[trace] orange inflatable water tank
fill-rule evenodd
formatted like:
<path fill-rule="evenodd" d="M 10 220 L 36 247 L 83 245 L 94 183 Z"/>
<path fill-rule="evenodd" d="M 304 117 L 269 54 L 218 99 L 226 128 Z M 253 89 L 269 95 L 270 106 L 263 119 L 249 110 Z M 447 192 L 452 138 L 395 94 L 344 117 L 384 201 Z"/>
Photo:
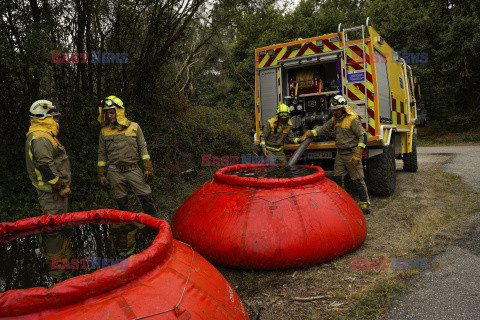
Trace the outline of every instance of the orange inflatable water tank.
<path fill-rule="evenodd" d="M 24 289 L 10 290 L 0 293 L 0 316 L 9 319 L 181 319 L 249 319 L 240 299 L 228 282 L 213 266 L 190 247 L 173 239 L 169 223 L 144 214 L 105 209 L 92 211 L 72 213 L 55 216 L 43 216 L 25 219 L 16 222 L 0 224 L 0 241 L 4 243 L 40 228 L 54 228 L 62 226 L 95 223 L 99 221 L 111 221 L 134 222 L 145 225 L 158 231 L 157 236 L 146 250 L 128 257 L 123 268 L 112 266 L 66 280 L 49 288 L 39 287 Z"/>
<path fill-rule="evenodd" d="M 235 268 L 250 269 L 271 269 L 297 267 L 315 264 L 331 260 L 352 251 L 363 243 L 367 233 L 366 222 L 361 210 L 349 194 L 332 181 L 326 178 L 322 168 L 309 166 L 296 166 L 313 169 L 314 173 L 305 176 L 290 178 L 257 178 L 232 174 L 232 172 L 244 171 L 262 167 L 257 165 L 237 165 L 220 169 L 214 174 L 214 179 L 206 183 L 185 200 L 175 213 L 172 220 L 172 229 L 175 238 L 189 244 L 212 263 Z"/>

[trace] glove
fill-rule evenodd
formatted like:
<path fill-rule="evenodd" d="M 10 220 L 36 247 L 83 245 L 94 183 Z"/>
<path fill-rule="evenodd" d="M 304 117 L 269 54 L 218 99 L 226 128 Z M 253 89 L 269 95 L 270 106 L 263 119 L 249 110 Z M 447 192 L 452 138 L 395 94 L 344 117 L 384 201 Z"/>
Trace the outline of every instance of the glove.
<path fill-rule="evenodd" d="M 72 195 L 70 188 L 68 188 L 62 179 L 58 178 L 58 179 L 55 184 L 52 185 L 52 188 L 58 191 L 60 196 L 66 198 L 64 197 L 68 197 Z"/>
<path fill-rule="evenodd" d="M 55 182 L 56 183 L 52 185 L 52 188 L 58 191 L 59 191 L 66 188 L 66 186 L 64 182 L 61 178 L 57 178 L 59 179 Z"/>
<path fill-rule="evenodd" d="M 110 183 L 108 181 L 107 179 L 104 175 L 104 169 L 106 169 L 102 166 L 98 166 L 100 167 L 97 167 L 97 180 L 100 185 L 104 186 Z"/>
<path fill-rule="evenodd" d="M 361 148 L 357 148 L 354 154 L 350 160 L 348 161 L 353 164 L 351 165 L 355 168 L 360 162 L 362 157 L 363 149 Z"/>
<path fill-rule="evenodd" d="M 264 146 L 262 146 L 263 155 L 266 157 L 268 157 L 268 153 L 266 147 Z"/>
<path fill-rule="evenodd" d="M 307 130 L 302 137 L 301 136 L 300 142 L 302 142 L 308 138 L 314 137 L 314 135 L 311 130 Z"/>
<path fill-rule="evenodd" d="M 145 160 L 144 163 L 144 179 L 146 183 L 150 182 L 153 178 L 153 168 L 152 161 L 148 160 Z"/>
<path fill-rule="evenodd" d="M 59 191 L 59 195 L 64 198 L 72 196 L 72 193 L 70 188 L 68 187 L 65 188 Z"/>

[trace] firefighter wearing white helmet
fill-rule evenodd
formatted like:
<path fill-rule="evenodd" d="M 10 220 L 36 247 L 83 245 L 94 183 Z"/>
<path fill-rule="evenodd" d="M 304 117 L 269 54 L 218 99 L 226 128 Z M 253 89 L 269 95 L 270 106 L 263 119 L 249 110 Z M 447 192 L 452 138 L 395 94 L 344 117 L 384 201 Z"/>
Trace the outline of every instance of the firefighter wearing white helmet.
<path fill-rule="evenodd" d="M 289 107 L 282 103 L 277 107 L 276 116 L 268 120 L 260 137 L 260 143 L 263 153 L 266 157 L 276 157 L 279 164 L 286 164 L 287 162 L 284 152 L 284 143 L 299 143 L 300 138 L 295 138 L 291 129 L 292 125 L 290 118 L 290 111 Z"/>
<path fill-rule="evenodd" d="M 59 126 L 58 119 L 59 114 L 58 110 L 51 101 L 45 100 L 38 100 L 31 105 L 29 115 L 31 124 L 28 131 L 25 149 L 27 171 L 31 181 L 37 191 L 40 203 L 43 213 L 48 215 L 59 214 L 67 212 L 68 204 L 68 197 L 72 194 L 69 186 L 71 179 L 70 163 L 64 147 L 58 139 Z"/>
<path fill-rule="evenodd" d="M 39 202 L 43 214 L 50 215 L 62 214 L 68 212 L 68 197 L 72 195 L 70 188 L 71 176 L 70 162 L 64 147 L 58 139 L 59 125 L 58 120 L 59 112 L 52 102 L 47 100 L 38 100 L 31 105 L 29 114 L 30 118 L 30 126 L 26 138 L 25 150 L 27 171 L 30 179 L 37 192 Z M 70 227 L 62 227 L 54 230 L 42 232 L 38 237 L 40 253 L 46 258 L 48 265 L 52 266 L 53 259 L 67 259 L 71 258 L 70 235 Z M 48 272 L 53 278 L 64 279 L 69 274 L 63 270 L 57 270 L 53 269 Z"/>
<path fill-rule="evenodd" d="M 157 217 L 156 209 L 153 198 L 151 194 L 151 189 L 148 184 L 153 178 L 153 168 L 143 133 L 140 127 L 137 123 L 129 121 L 125 115 L 125 109 L 122 100 L 115 96 L 109 96 L 100 103 L 98 121 L 102 127 L 100 132 L 99 139 L 97 171 L 97 177 L 98 183 L 104 186 L 110 183 L 112 191 L 114 197 L 120 210 L 130 211 L 128 200 L 127 187 L 129 184 L 140 201 L 144 212 L 152 216 Z M 138 164 L 139 160 L 143 160 L 144 164 L 144 169 L 143 173 Z M 107 177 L 105 177 L 105 167 L 108 165 Z"/>
<path fill-rule="evenodd" d="M 348 105 L 344 97 L 340 95 L 336 95 L 331 99 L 330 106 L 334 116 L 322 126 L 316 126 L 313 130 L 309 130 L 302 136 L 301 141 L 303 141 L 307 138 L 325 134 L 329 132 L 334 132 L 337 149 L 337 154 L 335 160 L 333 177 L 332 180 L 342 187 L 344 176 L 348 173 L 353 181 L 355 187 L 358 192 L 360 200 L 359 206 L 364 214 L 370 214 L 370 204 L 367 187 L 364 181 L 364 176 L 363 167 L 361 163 L 362 153 L 366 146 L 367 136 L 357 115 Z"/>

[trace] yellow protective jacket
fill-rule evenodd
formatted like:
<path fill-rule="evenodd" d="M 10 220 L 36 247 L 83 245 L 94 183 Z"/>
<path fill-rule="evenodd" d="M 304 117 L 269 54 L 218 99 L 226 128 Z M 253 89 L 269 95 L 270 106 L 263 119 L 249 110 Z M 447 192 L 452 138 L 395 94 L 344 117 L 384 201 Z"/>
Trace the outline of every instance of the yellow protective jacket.
<path fill-rule="evenodd" d="M 137 163 L 140 159 L 144 160 L 148 160 L 150 159 L 143 133 L 140 127 L 137 123 L 128 121 L 128 126 L 122 125 L 107 125 L 102 128 L 99 136 L 98 159 L 98 166 L 106 166 L 107 162 L 110 165 L 131 165 Z"/>
<path fill-rule="evenodd" d="M 26 166 L 29 177 L 33 185 L 38 189 L 47 192 L 53 192 L 52 185 L 56 183 L 59 178 L 63 180 L 67 186 L 71 183 L 71 173 L 70 162 L 65 149 L 56 136 L 58 133 L 58 125 L 51 116 L 43 120 L 32 118 L 31 125 L 27 134 L 27 138 L 25 146 Z"/>
<path fill-rule="evenodd" d="M 347 113 L 337 119 L 334 117 L 329 120 L 322 126 L 317 126 L 311 131 L 315 136 L 324 134 L 333 131 L 335 136 L 335 141 L 337 148 L 345 150 L 358 147 L 365 148 L 367 140 L 366 132 L 364 130 L 360 121 L 356 115 Z"/>
<path fill-rule="evenodd" d="M 260 145 L 268 150 L 273 151 L 278 151 L 283 150 L 283 145 L 286 143 L 298 143 L 299 138 L 295 138 L 291 129 L 292 124 L 290 120 L 285 124 L 281 125 L 278 121 L 278 117 L 276 116 L 268 120 L 262 133 L 260 136 Z"/>

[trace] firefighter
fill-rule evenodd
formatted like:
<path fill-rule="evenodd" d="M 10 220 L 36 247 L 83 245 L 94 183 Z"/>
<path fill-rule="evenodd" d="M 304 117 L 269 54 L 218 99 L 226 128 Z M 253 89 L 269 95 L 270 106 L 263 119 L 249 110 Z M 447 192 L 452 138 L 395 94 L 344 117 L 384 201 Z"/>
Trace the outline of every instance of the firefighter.
<path fill-rule="evenodd" d="M 31 181 L 37 191 L 38 197 L 43 213 L 48 215 L 61 214 L 67 212 L 68 206 L 68 197 L 72 195 L 71 191 L 69 187 L 71 179 L 70 163 L 64 147 L 60 142 L 57 137 L 59 129 L 58 119 L 59 113 L 56 107 L 49 100 L 38 100 L 31 105 L 29 117 L 31 124 L 27 136 L 25 148 L 27 171 Z"/>
<path fill-rule="evenodd" d="M 117 223 L 111 224 L 110 234 L 109 236 L 111 247 L 113 252 L 116 257 L 126 258 L 134 254 L 137 247 L 137 232 L 145 227 L 145 225 L 133 222 L 131 223 Z"/>
<path fill-rule="evenodd" d="M 157 218 L 157 214 L 150 188 L 148 184 L 153 178 L 153 169 L 142 130 L 137 123 L 129 121 L 125 116 L 125 111 L 122 100 L 115 96 L 109 96 L 100 104 L 98 121 L 102 127 L 100 132 L 99 139 L 97 173 L 97 180 L 100 185 L 104 186 L 110 184 L 115 199 L 120 210 L 130 211 L 128 202 L 127 185 L 131 186 L 134 192 L 140 201 L 144 212 Z M 141 159 L 144 163 L 144 169 L 143 173 L 137 163 Z M 105 168 L 108 162 L 108 166 L 107 177 L 105 177 Z"/>
<path fill-rule="evenodd" d="M 324 134 L 333 130 L 335 137 L 335 142 L 337 146 L 337 154 L 335 160 L 333 178 L 331 179 L 343 188 L 343 178 L 348 172 L 359 195 L 360 201 L 359 205 L 365 215 L 370 213 L 370 204 L 367 187 L 364 181 L 364 176 L 363 167 L 361 161 L 363 151 L 366 147 L 367 137 L 359 119 L 354 111 L 346 104 L 346 100 L 340 95 L 336 95 L 331 100 L 331 106 L 330 108 L 333 112 L 334 116 L 322 126 L 316 126 L 313 130 L 309 130 L 302 136 L 301 141 L 303 141 L 307 138 Z"/>
<path fill-rule="evenodd" d="M 33 185 L 36 189 L 39 201 L 43 214 L 52 215 L 67 213 L 68 208 L 68 197 L 72 195 L 69 187 L 71 179 L 70 163 L 64 147 L 57 138 L 59 129 L 58 118 L 60 114 L 51 101 L 45 100 L 37 100 L 31 106 L 29 115 L 31 124 L 27 136 L 25 148 L 27 172 Z M 63 227 L 50 231 L 42 232 L 38 237 L 40 251 L 50 267 L 49 274 L 55 279 L 64 279 L 68 276 L 65 270 L 56 270 L 51 266 L 55 258 L 64 259 L 71 257 L 71 247 L 70 243 L 71 233 L 71 227 Z"/>
<path fill-rule="evenodd" d="M 72 273 L 62 266 L 66 261 L 70 261 L 72 254 L 72 247 L 71 240 L 73 233 L 73 226 L 65 226 L 49 231 L 42 232 L 37 235 L 37 239 L 40 252 L 47 262 L 48 270 L 48 274 L 58 282 L 71 277 Z"/>
<path fill-rule="evenodd" d="M 278 164 L 286 164 L 287 162 L 284 150 L 284 143 L 299 143 L 300 138 L 294 138 L 293 133 L 291 130 L 292 124 L 290 120 L 290 109 L 283 103 L 278 106 L 276 112 L 276 116 L 268 120 L 260 137 L 260 144 L 265 157 L 274 156 L 278 159 Z"/>

